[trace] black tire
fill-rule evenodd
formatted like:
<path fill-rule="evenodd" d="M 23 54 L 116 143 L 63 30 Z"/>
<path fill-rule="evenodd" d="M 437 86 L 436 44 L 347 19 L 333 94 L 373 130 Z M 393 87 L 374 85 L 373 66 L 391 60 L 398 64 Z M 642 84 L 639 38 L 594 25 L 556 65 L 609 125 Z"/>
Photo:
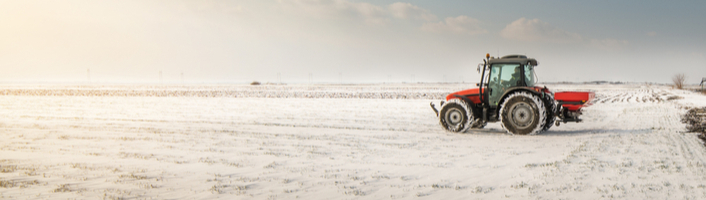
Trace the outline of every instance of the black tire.
<path fill-rule="evenodd" d="M 544 132 L 550 129 L 554 124 L 556 119 L 556 114 L 555 116 L 556 110 L 556 103 L 554 99 L 548 96 L 547 96 L 544 102 L 546 107 L 546 115 L 547 115 L 545 124 L 541 132 Z"/>
<path fill-rule="evenodd" d="M 537 96 L 528 92 L 517 92 L 507 96 L 500 109 L 500 119 L 502 127 L 509 133 L 512 134 L 526 135 L 528 134 L 532 135 L 541 132 L 545 126 L 546 121 L 546 109 L 542 100 Z"/>
<path fill-rule="evenodd" d="M 457 99 L 452 99 L 444 104 L 441 108 L 439 114 L 439 121 L 442 127 L 448 131 L 453 132 L 464 132 L 471 127 L 471 123 L 473 120 L 473 116 L 469 105 L 465 102 L 461 100 Z"/>

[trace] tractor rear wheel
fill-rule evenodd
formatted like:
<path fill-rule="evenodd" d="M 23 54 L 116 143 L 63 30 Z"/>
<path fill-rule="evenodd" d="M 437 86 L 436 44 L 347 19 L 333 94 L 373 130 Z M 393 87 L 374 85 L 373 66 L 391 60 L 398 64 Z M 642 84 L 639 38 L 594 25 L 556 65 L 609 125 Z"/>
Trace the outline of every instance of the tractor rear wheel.
<path fill-rule="evenodd" d="M 555 114 L 556 112 L 556 103 L 554 99 L 549 97 L 548 96 L 544 102 L 547 110 L 547 115 L 545 124 L 542 130 L 542 132 L 544 132 L 548 130 L 554 125 L 556 118 Z"/>
<path fill-rule="evenodd" d="M 473 121 L 473 117 L 470 106 L 465 102 L 459 99 L 452 99 L 444 104 L 441 108 L 439 114 L 439 121 L 442 127 L 451 132 L 464 132 L 471 127 L 471 122 Z"/>
<path fill-rule="evenodd" d="M 500 108 L 500 119 L 502 127 L 510 134 L 517 134 L 521 135 L 536 134 L 542 131 L 545 126 L 547 114 L 546 113 L 547 111 L 542 100 L 536 95 L 526 92 L 519 92 L 508 95 Z"/>

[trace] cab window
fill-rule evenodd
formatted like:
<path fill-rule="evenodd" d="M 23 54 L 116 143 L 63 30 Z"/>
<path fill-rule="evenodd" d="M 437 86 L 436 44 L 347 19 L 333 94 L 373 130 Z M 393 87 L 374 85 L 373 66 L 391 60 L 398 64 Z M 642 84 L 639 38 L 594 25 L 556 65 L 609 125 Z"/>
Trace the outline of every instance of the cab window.
<path fill-rule="evenodd" d="M 496 64 L 491 67 L 490 79 L 490 83 L 507 88 L 516 86 L 521 85 L 520 81 L 522 76 L 520 66 L 519 64 Z"/>
<path fill-rule="evenodd" d="M 524 68 L 525 82 L 528 87 L 532 87 L 535 85 L 535 81 L 536 83 L 533 67 L 535 66 L 529 65 L 524 65 Z"/>
<path fill-rule="evenodd" d="M 518 86 L 521 82 L 522 75 L 521 68 L 519 64 L 494 64 L 490 67 L 489 84 L 490 92 L 488 97 L 489 102 L 491 106 L 497 106 L 502 95 L 507 88 Z"/>

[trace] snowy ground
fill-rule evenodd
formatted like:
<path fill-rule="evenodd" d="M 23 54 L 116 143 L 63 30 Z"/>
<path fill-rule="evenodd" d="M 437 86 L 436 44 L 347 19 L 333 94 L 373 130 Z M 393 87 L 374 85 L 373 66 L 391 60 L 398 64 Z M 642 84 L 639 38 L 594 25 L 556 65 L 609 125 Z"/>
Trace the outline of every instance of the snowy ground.
<path fill-rule="evenodd" d="M 4 85 L 0 89 L 0 199 L 52 199 L 57 198 L 104 199 L 295 199 L 587 199 L 610 198 L 643 199 L 706 199 L 706 149 L 693 133 L 683 133 L 685 126 L 678 120 L 687 107 L 706 106 L 706 96 L 654 85 L 547 85 L 553 91 L 590 89 L 596 92 L 596 103 L 585 110 L 583 123 L 568 123 L 536 136 L 516 136 L 505 134 L 497 123 L 462 134 L 443 132 L 428 104 L 430 99 L 438 99 L 446 93 L 469 87 L 461 84 L 421 85 L 302 86 L 194 86 L 188 87 L 98 86 Z"/>

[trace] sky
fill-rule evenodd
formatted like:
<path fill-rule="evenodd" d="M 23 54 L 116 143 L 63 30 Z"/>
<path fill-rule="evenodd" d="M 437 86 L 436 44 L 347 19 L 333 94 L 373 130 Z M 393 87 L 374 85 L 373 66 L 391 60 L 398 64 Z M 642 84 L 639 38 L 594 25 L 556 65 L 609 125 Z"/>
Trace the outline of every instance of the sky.
<path fill-rule="evenodd" d="M 103 83 L 123 82 L 168 83 L 248 83 L 253 81 L 276 83 L 369 83 L 396 82 L 478 82 L 481 76 L 476 70 L 487 52 L 493 56 L 515 54 L 523 54 L 540 61 L 536 70 L 540 82 L 575 81 L 619 81 L 669 83 L 675 74 L 686 74 L 688 84 L 698 84 L 706 73 L 706 1 L 651 1 L 647 0 L 545 1 L 502 0 L 486 1 L 456 0 L 437 1 L 419 0 L 400 1 L 394 0 L 289 0 L 181 1 L 177 0 L 147 1 L 31 1 L 0 0 L 0 82 L 80 82 Z"/>

